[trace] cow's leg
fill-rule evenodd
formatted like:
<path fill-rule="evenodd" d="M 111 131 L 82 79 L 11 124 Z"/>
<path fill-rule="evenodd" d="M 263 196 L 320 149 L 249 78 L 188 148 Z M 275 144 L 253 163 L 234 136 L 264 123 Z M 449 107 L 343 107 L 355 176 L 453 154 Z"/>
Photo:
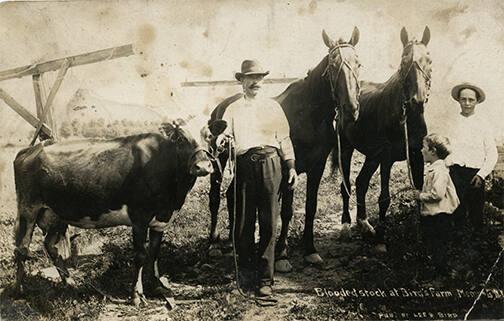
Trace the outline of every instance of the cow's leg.
<path fill-rule="evenodd" d="M 350 230 L 351 218 L 349 208 L 349 202 L 351 194 L 351 185 L 350 178 L 351 162 L 354 149 L 350 144 L 341 147 L 341 160 L 340 169 L 342 172 L 342 182 L 340 186 L 340 192 L 342 196 L 343 203 L 342 218 L 342 224 L 343 226 L 340 234 L 342 239 L 348 239 L 352 236 Z"/>
<path fill-rule="evenodd" d="M 142 272 L 147 259 L 147 250 L 145 244 L 147 236 L 147 226 L 134 224 L 133 227 L 133 244 L 135 256 L 134 259 L 134 280 L 132 292 L 132 304 L 137 306 L 145 299 L 144 295 L 142 277 Z"/>
<path fill-rule="evenodd" d="M 278 241 L 276 245 L 276 254 L 275 271 L 286 273 L 292 271 L 292 266 L 288 259 L 288 242 L 287 240 L 290 221 L 293 215 L 293 201 L 294 191 L 287 188 L 283 185 L 282 190 L 281 225 L 281 232 Z"/>
<path fill-rule="evenodd" d="M 379 166 L 379 161 L 366 157 L 365 161 L 361 170 L 359 174 L 356 179 L 357 210 L 357 224 L 361 230 L 361 233 L 365 236 L 375 236 L 375 230 L 368 221 L 366 210 L 365 199 L 367 191 L 369 187 L 369 183 L 371 178 Z"/>
<path fill-rule="evenodd" d="M 23 291 L 23 280 L 25 276 L 25 262 L 29 254 L 29 245 L 30 245 L 36 220 L 36 210 L 20 205 L 18 208 L 18 214 L 14 230 L 15 238 L 15 244 L 14 255 L 17 268 L 16 276 L 15 289 L 16 293 L 21 294 Z"/>
<path fill-rule="evenodd" d="M 63 282 L 68 285 L 73 286 L 75 285 L 75 281 L 71 277 L 69 272 L 65 264 L 64 260 L 58 251 L 57 244 L 66 237 L 67 224 L 59 222 L 55 222 L 49 226 L 44 241 L 45 248 L 57 270 Z"/>
<path fill-rule="evenodd" d="M 168 224 L 173 212 L 168 212 L 164 215 L 157 215 L 150 225 L 149 232 L 149 252 L 147 266 L 147 274 L 150 278 L 148 283 L 151 287 L 153 295 L 164 295 L 171 296 L 171 291 L 164 286 L 160 280 L 160 276 L 158 263 L 158 259 L 164 231 Z"/>
<path fill-rule="evenodd" d="M 314 231 L 313 231 L 315 215 L 317 210 L 317 199 L 320 183 L 327 159 L 327 154 L 324 154 L 319 162 L 312 167 L 307 173 L 307 189 L 305 211 L 305 227 L 303 236 L 303 240 L 305 252 L 304 261 L 311 264 L 321 265 L 324 262 L 317 252 L 314 245 Z"/>

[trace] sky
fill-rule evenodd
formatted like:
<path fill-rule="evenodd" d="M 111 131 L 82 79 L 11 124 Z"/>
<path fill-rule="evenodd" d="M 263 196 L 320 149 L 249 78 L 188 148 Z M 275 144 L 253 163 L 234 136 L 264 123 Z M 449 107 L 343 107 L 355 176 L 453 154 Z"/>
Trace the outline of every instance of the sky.
<path fill-rule="evenodd" d="M 488 99 L 476 109 L 489 121 L 499 142 L 504 142 L 504 58 L 504 4 L 498 0 L 475 1 L 389 0 L 275 1 L 271 0 L 239 1 L 170 0 L 166 1 L 69 1 L 5 2 L 0 4 L 0 71 L 12 68 L 131 43 L 135 48 L 136 55 L 70 69 L 54 101 L 56 119 L 59 123 L 68 116 L 64 107 L 78 89 L 84 89 L 105 100 L 128 104 L 150 105 L 197 114 L 206 114 L 223 98 L 241 90 L 238 86 L 216 87 L 180 87 L 182 81 L 211 80 L 232 80 L 243 59 L 257 58 L 270 72 L 270 77 L 304 77 L 309 69 L 315 67 L 328 52 L 321 35 L 323 29 L 333 38 L 349 39 L 355 25 L 360 29 L 360 39 L 356 49 L 362 63 L 361 79 L 380 82 L 388 79 L 398 68 L 402 49 L 400 30 L 404 25 L 411 37 L 421 38 L 425 25 L 431 29 L 431 40 L 428 46 L 433 61 L 432 92 L 426 108 L 426 119 L 429 131 L 449 135 L 452 122 L 459 112 L 458 104 L 450 97 L 450 89 L 459 82 L 468 81 L 478 84 L 485 90 Z M 0 141 L 18 136 L 25 138 L 30 126 L 0 100 Z M 35 114 L 35 101 L 30 77 L 0 82 L 0 87 Z M 267 95 L 275 96 L 282 92 L 288 84 L 266 86 Z M 47 93 L 56 77 L 56 73 L 45 73 L 43 83 Z"/>

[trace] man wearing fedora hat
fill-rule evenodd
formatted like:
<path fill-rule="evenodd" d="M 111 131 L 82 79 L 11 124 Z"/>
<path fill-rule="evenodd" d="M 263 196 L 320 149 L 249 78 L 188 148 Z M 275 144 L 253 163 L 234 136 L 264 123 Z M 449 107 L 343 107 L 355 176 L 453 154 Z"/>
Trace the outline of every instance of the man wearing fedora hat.
<path fill-rule="evenodd" d="M 484 91 L 479 87 L 473 84 L 465 82 L 453 87 L 451 95 L 460 105 L 461 111 L 455 125 L 455 131 L 451 138 L 453 150 L 447 161 L 450 166 L 450 174 L 455 186 L 461 203 L 454 213 L 455 224 L 460 229 L 465 222 L 467 213 L 473 229 L 478 230 L 482 227 L 483 219 L 483 210 L 485 198 L 485 178 L 493 169 L 497 161 L 498 156 L 495 141 L 489 126 L 475 111 L 476 105 L 483 102 L 486 97 Z"/>
<path fill-rule="evenodd" d="M 229 105 L 221 110 L 222 117 L 227 123 L 227 128 L 217 139 L 218 145 L 227 141 L 226 137 L 232 137 L 236 156 L 235 178 L 236 182 L 235 212 L 235 243 L 239 259 L 240 276 L 244 276 L 242 285 L 256 287 L 257 296 L 271 296 L 274 277 L 274 253 L 276 237 L 276 225 L 280 210 L 280 188 L 283 176 L 282 168 L 286 169 L 286 181 L 290 188 L 294 188 L 298 180 L 295 168 L 295 157 L 288 121 L 280 105 L 273 99 L 262 96 L 260 91 L 264 77 L 270 73 L 264 70 L 256 60 L 243 60 L 240 72 L 236 72 L 235 77 L 242 84 L 243 94 L 229 100 Z M 257 218 L 259 223 L 259 243 L 256 248 L 254 235 Z"/>

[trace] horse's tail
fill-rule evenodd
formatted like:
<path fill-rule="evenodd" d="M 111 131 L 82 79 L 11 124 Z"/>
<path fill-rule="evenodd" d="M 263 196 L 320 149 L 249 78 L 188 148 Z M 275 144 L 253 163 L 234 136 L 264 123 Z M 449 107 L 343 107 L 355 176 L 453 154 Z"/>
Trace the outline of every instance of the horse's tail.
<path fill-rule="evenodd" d="M 333 146 L 332 150 L 331 151 L 331 174 L 333 175 L 338 173 L 339 165 L 340 167 L 339 161 L 340 159 L 339 154 L 338 143 L 336 142 Z"/>

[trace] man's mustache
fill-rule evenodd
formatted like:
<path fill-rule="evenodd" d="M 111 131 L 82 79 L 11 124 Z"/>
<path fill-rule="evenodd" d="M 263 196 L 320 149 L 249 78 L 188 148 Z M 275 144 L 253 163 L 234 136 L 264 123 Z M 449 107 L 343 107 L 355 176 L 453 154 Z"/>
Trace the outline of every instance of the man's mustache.
<path fill-rule="evenodd" d="M 257 89 L 261 88 L 261 86 L 257 84 L 253 84 L 248 87 L 251 89 Z"/>

